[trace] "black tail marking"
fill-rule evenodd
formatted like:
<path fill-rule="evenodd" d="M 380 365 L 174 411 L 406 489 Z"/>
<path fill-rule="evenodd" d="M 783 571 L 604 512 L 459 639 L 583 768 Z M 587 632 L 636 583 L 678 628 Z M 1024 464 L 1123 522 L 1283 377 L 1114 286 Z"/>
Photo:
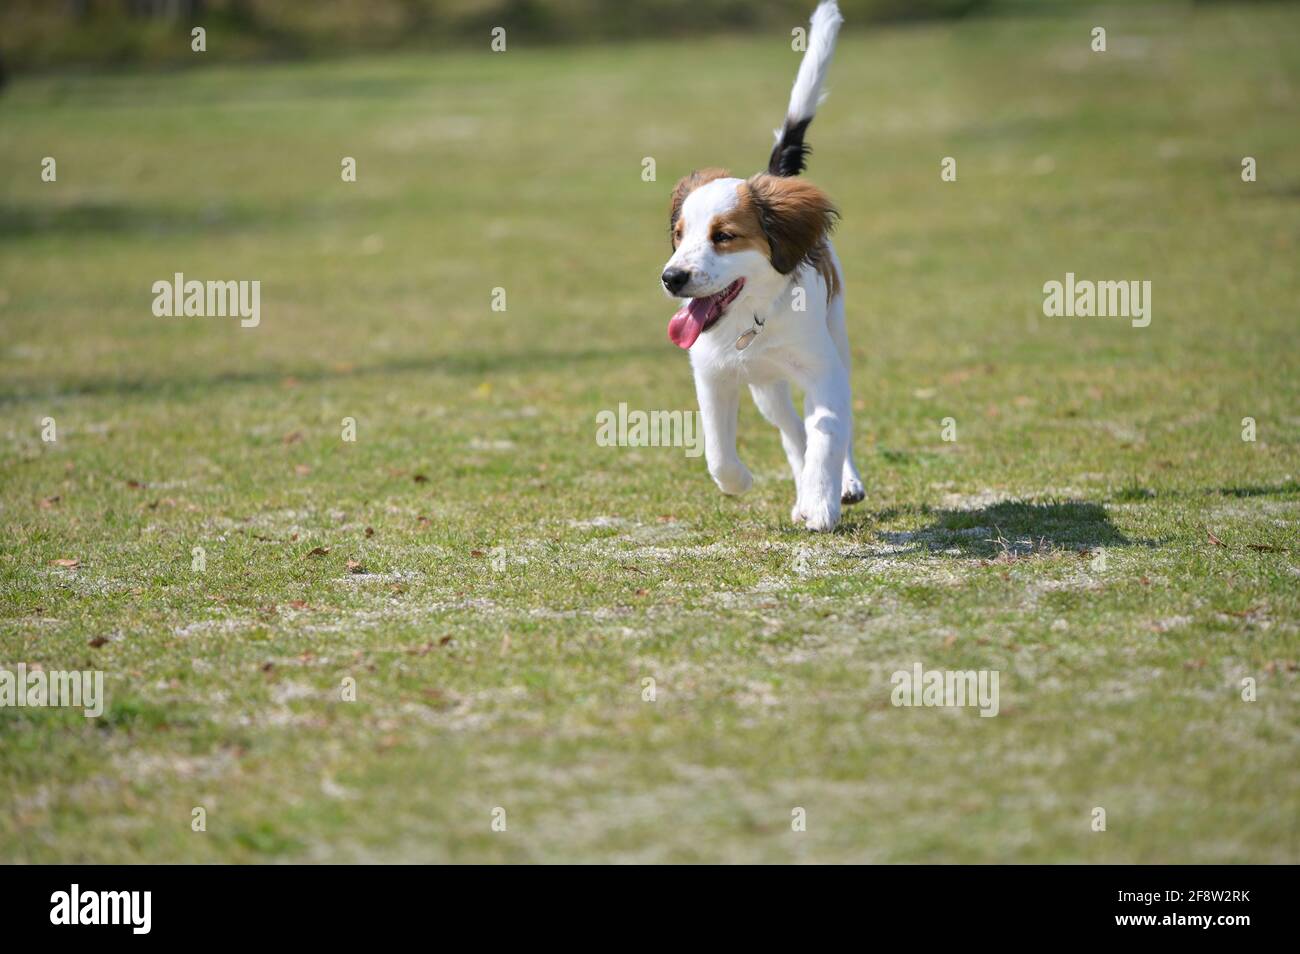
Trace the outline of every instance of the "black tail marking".
<path fill-rule="evenodd" d="M 804 135 L 813 118 L 810 117 L 793 122 L 788 117 L 782 127 L 780 136 L 771 153 L 767 172 L 772 175 L 783 177 L 796 176 L 805 170 L 812 147 L 804 141 Z"/>

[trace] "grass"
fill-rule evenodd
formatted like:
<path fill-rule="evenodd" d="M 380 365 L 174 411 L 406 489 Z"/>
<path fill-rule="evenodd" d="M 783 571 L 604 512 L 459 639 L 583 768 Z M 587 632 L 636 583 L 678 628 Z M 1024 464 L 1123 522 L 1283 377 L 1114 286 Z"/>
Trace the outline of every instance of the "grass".
<path fill-rule="evenodd" d="M 856 434 L 868 495 L 834 535 L 810 536 L 787 525 L 792 493 L 777 436 L 745 402 L 740 449 L 757 482 L 744 500 L 726 499 L 679 449 L 597 447 L 594 415 L 603 408 L 694 408 L 687 361 L 664 340 L 671 306 L 656 288 L 670 184 L 696 164 L 759 167 L 797 62 L 782 36 L 534 52 L 513 36 L 509 52 L 16 80 L 0 102 L 0 664 L 104 670 L 108 708 L 98 721 L 66 709 L 0 708 L 0 861 L 478 861 L 1295 862 L 1300 859 L 1297 661 L 1300 657 L 1300 376 L 1297 365 L 1300 10 L 1251 6 L 1106 10 L 1110 52 L 1088 51 L 1093 15 L 990 19 L 845 34 L 813 140 L 811 176 L 838 200 L 855 363 Z M 1065 274 L 1153 282 L 1153 323 L 1043 317 L 1041 285 Z M 180 270 L 191 278 L 261 280 L 262 323 L 153 317 L 151 284 Z M 892 707 L 890 673 L 912 667 L 1000 670 L 1001 712 Z M 359 182 L 340 182 L 341 157 L 357 157 Z M 57 183 L 39 181 L 40 157 L 57 158 Z M 941 157 L 958 158 L 958 182 L 940 182 Z M 1258 182 L 1240 180 L 1244 155 L 1258 158 Z M 658 182 L 641 181 L 644 156 L 656 158 Z"/>

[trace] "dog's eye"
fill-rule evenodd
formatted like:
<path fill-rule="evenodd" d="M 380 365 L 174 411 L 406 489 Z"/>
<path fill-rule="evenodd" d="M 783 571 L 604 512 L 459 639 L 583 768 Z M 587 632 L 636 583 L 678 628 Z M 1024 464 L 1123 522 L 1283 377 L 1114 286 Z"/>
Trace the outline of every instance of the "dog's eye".
<path fill-rule="evenodd" d="M 735 237 L 732 233 L 721 232 L 715 232 L 712 237 L 712 241 L 717 244 L 724 243 L 733 239 Z"/>

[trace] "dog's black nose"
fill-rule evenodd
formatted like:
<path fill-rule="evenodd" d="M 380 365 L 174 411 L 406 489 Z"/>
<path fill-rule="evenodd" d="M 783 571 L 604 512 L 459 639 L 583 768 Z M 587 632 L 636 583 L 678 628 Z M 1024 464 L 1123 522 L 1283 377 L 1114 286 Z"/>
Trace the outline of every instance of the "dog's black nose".
<path fill-rule="evenodd" d="M 666 289 L 672 294 L 676 294 L 687 285 L 691 278 L 691 273 L 687 270 L 676 268 L 669 268 L 663 272 L 661 279 Z"/>

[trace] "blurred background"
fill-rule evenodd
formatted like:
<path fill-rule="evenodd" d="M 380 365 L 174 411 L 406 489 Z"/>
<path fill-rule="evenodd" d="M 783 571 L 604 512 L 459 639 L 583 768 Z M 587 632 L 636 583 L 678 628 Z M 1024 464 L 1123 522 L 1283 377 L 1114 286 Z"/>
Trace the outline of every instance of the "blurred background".
<path fill-rule="evenodd" d="M 531 42 L 581 42 L 602 39 L 694 34 L 704 30 L 752 30 L 775 24 L 804 23 L 811 5 L 805 0 L 417 0 L 343 0 L 322 3 L 309 0 L 11 0 L 0 11 L 0 47 L 14 69 L 71 64 L 184 62 L 187 51 L 173 39 L 193 22 L 220 29 L 224 37 L 219 58 L 286 57 L 375 49 L 434 47 L 470 37 L 480 37 L 496 26 L 527 32 Z M 851 24 L 870 20 L 959 16 L 988 6 L 987 0 L 846 0 L 840 5 Z"/>
<path fill-rule="evenodd" d="M 482 36 L 496 26 L 527 33 L 530 43 L 578 43 L 615 39 L 686 36 L 715 31 L 754 31 L 806 22 L 811 0 L 420 0 L 73 0 L 9 0 L 0 7 L 0 49 L 10 70 L 68 65 L 193 63 L 175 37 L 197 23 L 222 31 L 223 43 L 210 50 L 210 59 L 287 58 L 367 50 L 432 48 Z M 1091 5 L 1070 0 L 844 0 L 839 4 L 850 27 L 873 23 L 958 18 L 970 15 L 1069 12 Z M 1187 6 L 1134 0 L 1115 7 Z"/>

